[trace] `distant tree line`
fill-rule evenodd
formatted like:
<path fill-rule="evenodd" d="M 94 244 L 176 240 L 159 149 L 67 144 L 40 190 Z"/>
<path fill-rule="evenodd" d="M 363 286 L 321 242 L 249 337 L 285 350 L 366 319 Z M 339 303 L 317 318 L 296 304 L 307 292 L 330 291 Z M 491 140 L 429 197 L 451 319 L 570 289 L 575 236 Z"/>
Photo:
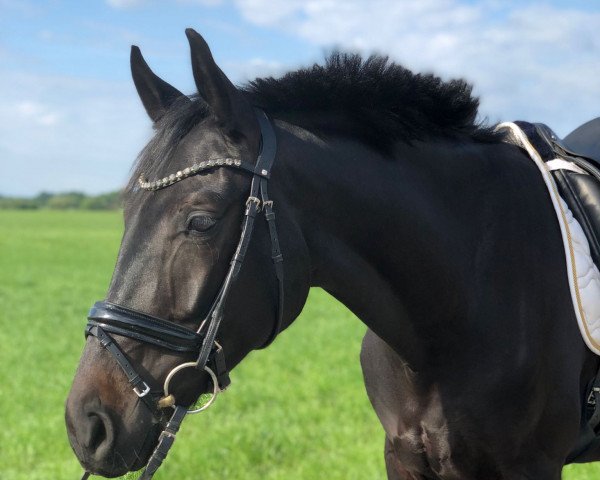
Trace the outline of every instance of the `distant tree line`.
<path fill-rule="evenodd" d="M 98 210 L 112 210 L 121 208 L 122 204 L 121 195 L 120 191 L 107 193 L 93 196 L 87 195 L 81 192 L 73 192 L 53 193 L 43 192 L 34 197 L 30 198 L 8 197 L 0 196 L 0 209 L 58 209 L 62 210 L 71 209 Z"/>

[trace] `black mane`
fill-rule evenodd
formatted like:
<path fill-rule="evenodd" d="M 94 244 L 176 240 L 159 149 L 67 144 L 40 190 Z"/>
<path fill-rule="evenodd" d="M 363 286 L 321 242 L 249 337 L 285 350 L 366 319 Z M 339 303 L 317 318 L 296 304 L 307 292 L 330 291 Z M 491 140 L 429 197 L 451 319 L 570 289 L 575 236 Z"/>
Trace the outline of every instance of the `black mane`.
<path fill-rule="evenodd" d="M 356 54 L 332 53 L 323 64 L 290 72 L 279 78 L 258 78 L 240 89 L 252 104 L 261 108 L 275 118 L 281 118 L 322 136 L 342 136 L 360 141 L 385 154 L 389 154 L 395 144 L 434 136 L 451 137 L 466 137 L 479 142 L 494 142 L 500 138 L 490 129 L 476 123 L 479 101 L 471 95 L 472 87 L 462 79 L 444 82 L 432 74 L 416 74 L 382 56 L 373 55 L 365 59 Z M 138 157 L 128 189 L 134 188 L 138 178 L 142 173 L 153 179 L 168 164 L 170 155 L 180 140 L 209 113 L 206 103 L 196 95 L 189 101 L 176 101 L 155 127 L 156 133 Z"/>
<path fill-rule="evenodd" d="M 382 152 L 388 153 L 397 141 L 407 142 L 432 136 L 449 136 L 466 135 L 476 141 L 495 141 L 499 138 L 491 130 L 476 123 L 479 100 L 471 95 L 472 87 L 462 79 L 445 82 L 431 74 L 416 74 L 383 56 L 373 55 L 365 59 L 356 54 L 333 53 L 326 60 L 325 65 L 317 65 L 291 72 L 278 79 L 270 77 L 251 81 L 243 90 L 253 105 L 263 109 L 276 118 L 284 119 L 321 135 L 339 135 L 357 139 Z"/>

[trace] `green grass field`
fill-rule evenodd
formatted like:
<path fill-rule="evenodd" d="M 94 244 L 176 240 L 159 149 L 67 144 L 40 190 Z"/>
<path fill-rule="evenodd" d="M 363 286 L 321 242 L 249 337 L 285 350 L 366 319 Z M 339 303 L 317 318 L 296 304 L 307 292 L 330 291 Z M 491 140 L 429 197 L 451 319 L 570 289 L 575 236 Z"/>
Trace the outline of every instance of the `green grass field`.
<path fill-rule="evenodd" d="M 364 392 L 358 359 L 360 343 L 365 327 L 347 310 L 320 290 L 313 290 L 302 316 L 267 350 L 251 354 L 232 374 L 232 386 L 208 412 L 187 419 L 171 454 L 155 479 L 245 480 L 262 479 L 385 479 L 382 454 L 383 433 Z M 83 332 L 87 310 L 94 301 L 103 297 L 111 275 L 121 234 L 121 216 L 115 212 L 0 211 L 0 410 L 2 419 L 0 433 L 0 480 L 80 479 L 81 470 L 68 444 L 63 419 L 63 405 L 84 343 Z M 570 480 L 600 479 L 600 466 L 585 465 L 566 468 L 564 478 Z"/>

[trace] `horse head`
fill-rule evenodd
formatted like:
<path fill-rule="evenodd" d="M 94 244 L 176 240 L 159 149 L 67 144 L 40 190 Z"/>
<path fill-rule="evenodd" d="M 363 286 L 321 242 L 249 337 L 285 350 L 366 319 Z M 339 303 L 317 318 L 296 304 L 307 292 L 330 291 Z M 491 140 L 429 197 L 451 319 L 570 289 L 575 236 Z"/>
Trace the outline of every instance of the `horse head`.
<path fill-rule="evenodd" d="M 150 456 L 168 417 L 169 405 L 190 406 L 200 394 L 218 389 L 214 368 L 176 368 L 181 365 L 197 363 L 200 348 L 208 342 L 211 357 L 203 362 L 218 362 L 223 376 L 251 351 L 265 346 L 290 322 L 292 306 L 303 304 L 309 286 L 288 293 L 291 302 L 282 310 L 283 285 L 281 260 L 273 250 L 279 239 L 262 219 L 253 230 L 248 217 L 259 213 L 261 200 L 270 220 L 274 219 L 273 202 L 264 197 L 269 173 L 255 162 L 265 147 L 264 128 L 272 128 L 265 115 L 259 113 L 217 66 L 203 37 L 188 28 L 194 78 L 199 94 L 189 98 L 151 72 L 137 47 L 131 47 L 131 66 L 134 83 L 144 106 L 154 124 L 155 136 L 141 153 L 124 196 L 125 229 L 114 273 L 106 298 L 92 309 L 85 348 L 66 405 L 66 420 L 70 443 L 86 471 L 113 477 L 142 467 Z M 158 404 L 165 378 L 169 377 L 170 404 Z M 291 225 L 285 225 L 282 244 L 300 238 Z M 286 274 L 295 276 L 293 264 L 286 265 Z M 275 277 L 271 257 L 280 265 Z"/>

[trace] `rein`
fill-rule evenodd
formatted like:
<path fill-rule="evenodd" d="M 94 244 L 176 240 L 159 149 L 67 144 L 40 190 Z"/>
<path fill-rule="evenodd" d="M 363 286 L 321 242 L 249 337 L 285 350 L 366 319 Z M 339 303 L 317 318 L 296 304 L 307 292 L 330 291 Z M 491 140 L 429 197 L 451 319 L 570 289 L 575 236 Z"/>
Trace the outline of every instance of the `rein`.
<path fill-rule="evenodd" d="M 255 165 L 231 158 L 201 162 L 162 179 L 150 183 L 140 177 L 139 184 L 143 190 L 159 190 L 204 170 L 219 167 L 235 168 L 252 173 L 252 180 L 241 229 L 240 239 L 221 287 L 208 313 L 195 332 L 171 322 L 105 301 L 96 302 L 89 312 L 85 335 L 96 337 L 100 343 L 114 358 L 127 377 L 134 392 L 150 410 L 157 420 L 163 421 L 162 409 L 172 407 L 174 411 L 161 433 L 157 444 L 139 480 L 150 480 L 163 462 L 174 442 L 181 423 L 187 414 L 197 413 L 209 407 L 219 393 L 229 386 L 230 382 L 223 349 L 216 340 L 219 327 L 223 318 L 225 302 L 243 264 L 252 236 L 256 215 L 263 209 L 267 223 L 271 242 L 271 254 L 278 283 L 278 312 L 275 324 L 268 338 L 261 348 L 267 347 L 281 330 L 283 319 L 284 293 L 284 278 L 283 261 L 278 238 L 272 201 L 268 194 L 268 184 L 277 149 L 275 132 L 269 119 L 263 111 L 257 109 L 256 113 L 261 133 L 261 148 Z M 171 370 L 164 380 L 163 391 L 153 391 L 127 359 L 111 334 L 122 336 L 178 353 L 194 353 L 196 361 L 182 363 Z M 200 408 L 192 409 L 177 404 L 177 400 L 169 391 L 169 384 L 174 375 L 185 368 L 194 368 L 209 373 L 213 387 L 211 399 Z M 85 472 L 81 480 L 87 479 L 91 472 Z"/>

